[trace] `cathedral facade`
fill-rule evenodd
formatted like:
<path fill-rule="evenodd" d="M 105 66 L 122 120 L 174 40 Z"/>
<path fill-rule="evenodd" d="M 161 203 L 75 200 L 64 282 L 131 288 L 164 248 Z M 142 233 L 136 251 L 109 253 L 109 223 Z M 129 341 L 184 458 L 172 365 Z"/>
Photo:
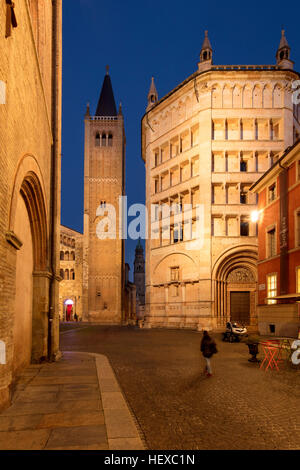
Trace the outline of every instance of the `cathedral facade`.
<path fill-rule="evenodd" d="M 56 359 L 59 355 L 59 320 L 58 316 L 59 264 L 60 192 L 61 118 L 62 1 L 21 0 L 17 2 L 3 1 L 0 6 L 0 140 L 1 144 L 0 163 L 0 336 L 1 361 L 0 370 L 0 408 L 9 403 L 11 387 L 16 375 L 31 362 L 37 363 L 46 359 Z"/>
<path fill-rule="evenodd" d="M 300 132 L 298 109 L 292 102 L 292 83 L 299 78 L 290 59 L 290 49 L 283 31 L 274 65 L 214 65 L 212 48 L 206 31 L 197 71 L 159 101 L 153 78 L 148 97 L 148 107 L 142 121 L 142 154 L 146 167 L 146 202 L 151 230 L 146 245 L 146 327 L 159 326 L 185 328 L 208 329 L 222 327 L 228 319 L 239 321 L 254 329 L 257 325 L 257 224 L 254 216 L 257 205 L 256 195 L 249 192 L 249 188 L 296 139 Z M 163 210 L 173 204 L 175 208 L 170 216 Z"/>

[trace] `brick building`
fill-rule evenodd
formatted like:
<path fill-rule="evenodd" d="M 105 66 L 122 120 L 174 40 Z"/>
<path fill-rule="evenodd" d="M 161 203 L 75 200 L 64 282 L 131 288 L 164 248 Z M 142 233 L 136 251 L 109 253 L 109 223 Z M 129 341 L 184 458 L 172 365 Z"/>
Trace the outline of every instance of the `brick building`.
<path fill-rule="evenodd" d="M 16 2 L 0 1 L 0 78 L 1 84 L 0 119 L 0 313 L 0 339 L 6 350 L 6 364 L 0 366 L 0 407 L 9 403 L 11 385 L 17 373 L 31 362 L 38 362 L 48 357 L 55 358 L 58 354 L 58 298 L 59 280 L 60 185 L 61 129 L 61 78 L 62 40 L 61 36 L 62 20 L 62 0 L 20 0 Z"/>
<path fill-rule="evenodd" d="M 119 209 L 119 197 L 125 196 L 125 151 L 126 143 L 124 123 L 121 105 L 117 111 L 110 75 L 107 66 L 107 72 L 105 76 L 95 114 L 91 116 L 89 105 L 85 117 L 84 201 L 83 269 L 83 316 L 85 321 L 107 324 L 119 324 L 125 319 L 124 310 L 125 282 L 125 242 L 117 235 L 121 217 Z M 108 204 L 115 208 L 115 225 L 112 223 L 103 227 L 103 233 L 99 237 L 99 229 L 107 214 L 105 210 Z"/>
<path fill-rule="evenodd" d="M 288 148 L 274 165 L 252 186 L 251 191 L 258 193 L 258 210 L 257 214 L 258 222 L 258 326 L 261 334 L 268 334 L 272 332 L 280 336 L 289 336 L 296 337 L 300 326 L 299 311 L 296 299 L 300 297 L 300 141 L 298 140 L 294 145 Z"/>

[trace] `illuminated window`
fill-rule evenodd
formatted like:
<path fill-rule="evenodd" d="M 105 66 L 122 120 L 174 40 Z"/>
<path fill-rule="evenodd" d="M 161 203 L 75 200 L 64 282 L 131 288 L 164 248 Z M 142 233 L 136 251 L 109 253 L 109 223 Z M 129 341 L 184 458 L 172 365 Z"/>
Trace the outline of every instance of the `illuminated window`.
<path fill-rule="evenodd" d="M 300 267 L 297 267 L 296 272 L 296 292 L 299 293 L 300 293 Z"/>
<path fill-rule="evenodd" d="M 277 293 L 277 274 L 269 274 L 271 275 L 267 275 L 267 295 L 268 299 L 267 302 L 269 305 L 274 304 L 276 304 L 277 301 L 276 300 L 272 300 L 269 298 L 276 297 Z"/>

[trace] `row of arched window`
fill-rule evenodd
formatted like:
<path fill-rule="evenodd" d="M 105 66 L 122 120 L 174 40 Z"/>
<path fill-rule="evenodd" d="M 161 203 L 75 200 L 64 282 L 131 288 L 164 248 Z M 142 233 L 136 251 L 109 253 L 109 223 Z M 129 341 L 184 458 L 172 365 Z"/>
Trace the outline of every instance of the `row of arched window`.
<path fill-rule="evenodd" d="M 60 260 L 67 261 L 74 261 L 75 259 L 75 253 L 74 251 L 70 252 L 66 251 L 67 252 L 61 251 L 60 254 Z"/>
<path fill-rule="evenodd" d="M 61 269 L 60 272 L 60 276 L 62 279 L 63 280 L 75 280 L 75 273 L 74 269 L 69 270 L 67 269 L 65 270 Z"/>
<path fill-rule="evenodd" d="M 95 142 L 96 147 L 112 147 L 113 143 L 113 137 L 111 133 L 99 133 L 99 131 L 96 135 Z"/>
<path fill-rule="evenodd" d="M 60 242 L 65 245 L 70 247 L 75 248 L 75 239 L 70 238 L 65 235 L 61 234 L 60 238 Z"/>
<path fill-rule="evenodd" d="M 226 84 L 222 88 L 221 85 L 215 84 L 212 91 L 212 107 L 215 108 L 279 108 L 283 106 L 283 99 L 284 95 L 282 87 L 278 84 L 274 86 L 268 85 L 263 86 L 258 84 L 251 86 L 250 84 L 242 86 L 238 85 L 231 86 Z"/>

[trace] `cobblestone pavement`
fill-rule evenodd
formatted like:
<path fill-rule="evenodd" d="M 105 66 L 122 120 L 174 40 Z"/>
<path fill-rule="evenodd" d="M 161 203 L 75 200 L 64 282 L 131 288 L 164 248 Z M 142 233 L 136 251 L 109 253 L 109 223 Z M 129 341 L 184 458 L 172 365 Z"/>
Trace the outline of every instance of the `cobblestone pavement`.
<path fill-rule="evenodd" d="M 159 450 L 182 449 L 300 449 L 300 370 L 284 369 L 279 372 L 259 370 L 258 366 L 248 362 L 249 355 L 247 346 L 243 343 L 233 344 L 221 342 L 220 335 L 215 335 L 219 352 L 213 359 L 213 377 L 208 379 L 202 375 L 204 364 L 199 352 L 200 334 L 192 331 L 160 330 L 142 330 L 133 328 L 93 326 L 73 330 L 70 324 L 70 332 L 61 336 L 61 350 L 94 352 L 104 354 L 109 358 L 125 396 L 144 434 L 149 449 Z"/>

